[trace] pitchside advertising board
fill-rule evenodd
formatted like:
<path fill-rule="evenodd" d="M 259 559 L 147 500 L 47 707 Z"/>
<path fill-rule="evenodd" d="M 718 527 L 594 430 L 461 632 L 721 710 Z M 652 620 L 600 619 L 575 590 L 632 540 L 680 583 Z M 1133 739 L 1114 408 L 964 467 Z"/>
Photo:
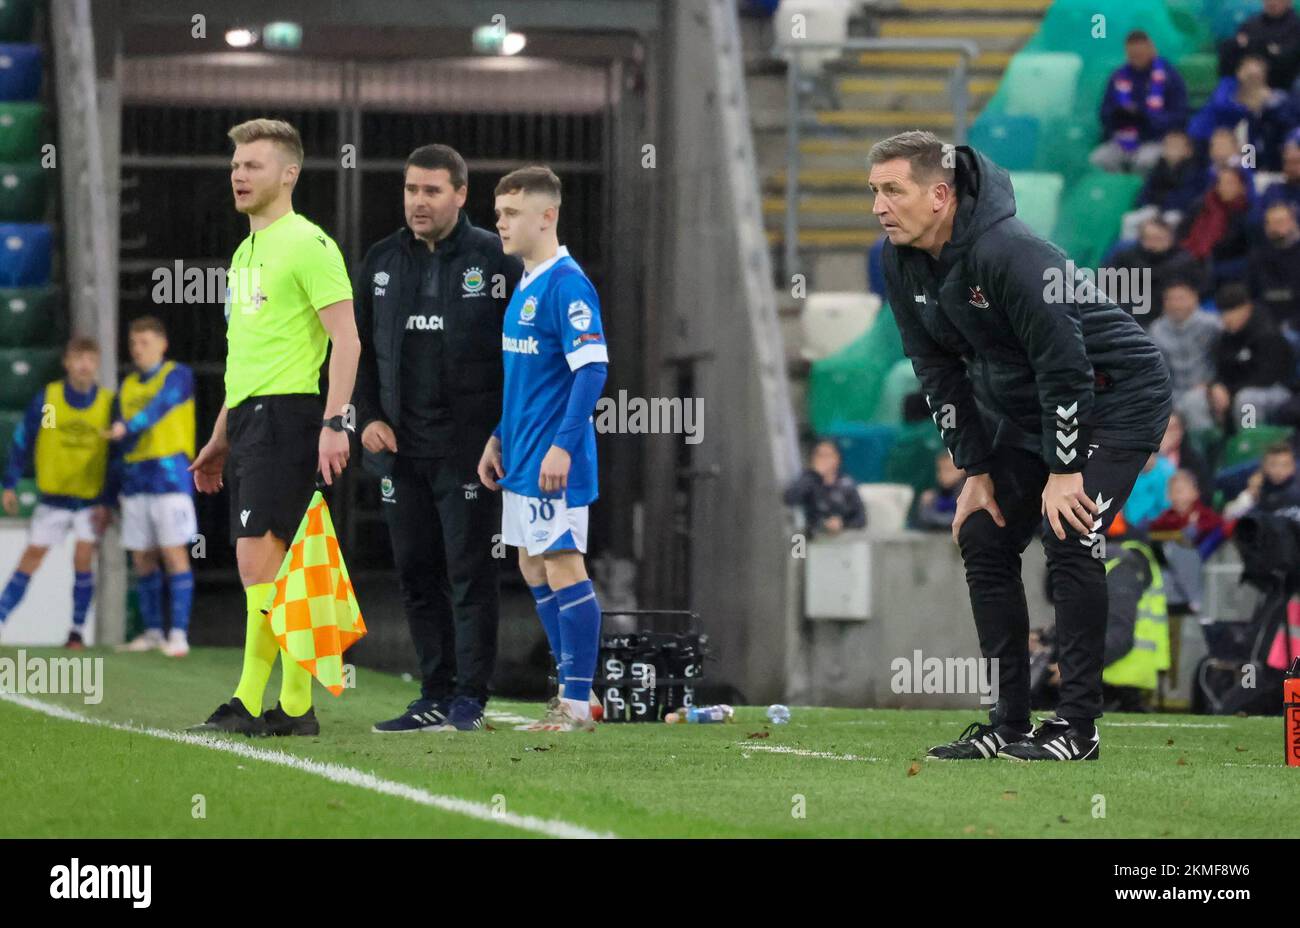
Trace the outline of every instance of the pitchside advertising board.
<path fill-rule="evenodd" d="M 64 644 L 72 627 L 73 553 L 76 541 L 70 531 L 62 542 L 49 548 L 40 566 L 33 574 L 22 601 L 5 622 L 3 641 L 4 646 L 59 646 Z M 0 518 L 0 585 L 13 573 L 28 543 L 29 520 L 25 518 Z M 85 643 L 92 646 L 96 641 L 97 596 L 89 608 L 83 633 Z"/>

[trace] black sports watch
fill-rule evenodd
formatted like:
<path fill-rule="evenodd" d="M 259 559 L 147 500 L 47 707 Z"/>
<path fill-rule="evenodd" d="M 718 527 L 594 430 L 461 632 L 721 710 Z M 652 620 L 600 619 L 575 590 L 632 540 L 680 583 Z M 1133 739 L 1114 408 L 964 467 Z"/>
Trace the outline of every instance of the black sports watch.
<path fill-rule="evenodd" d="M 354 432 L 354 429 L 347 424 L 344 415 L 337 415 L 332 417 L 324 418 L 322 422 L 323 427 L 338 432 Z"/>

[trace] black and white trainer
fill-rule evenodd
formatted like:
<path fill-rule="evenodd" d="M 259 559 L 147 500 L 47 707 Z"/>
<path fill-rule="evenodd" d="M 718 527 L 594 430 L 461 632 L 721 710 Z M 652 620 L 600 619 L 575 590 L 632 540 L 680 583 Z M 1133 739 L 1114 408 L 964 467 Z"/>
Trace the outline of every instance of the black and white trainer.
<path fill-rule="evenodd" d="M 1000 750 L 997 757 L 1014 761 L 1033 761 L 1037 760 L 1064 761 L 1098 760 L 1099 756 L 1099 734 L 1095 729 L 1090 737 L 1083 736 L 1064 719 L 1052 718 L 1043 721 L 1028 739 L 1008 746 Z"/>
<path fill-rule="evenodd" d="M 997 756 L 999 751 L 1020 739 L 1028 737 L 1028 733 L 1020 733 L 1009 727 L 976 722 L 968 726 L 956 740 L 930 748 L 926 755 L 926 760 L 972 760 L 991 759 Z"/>

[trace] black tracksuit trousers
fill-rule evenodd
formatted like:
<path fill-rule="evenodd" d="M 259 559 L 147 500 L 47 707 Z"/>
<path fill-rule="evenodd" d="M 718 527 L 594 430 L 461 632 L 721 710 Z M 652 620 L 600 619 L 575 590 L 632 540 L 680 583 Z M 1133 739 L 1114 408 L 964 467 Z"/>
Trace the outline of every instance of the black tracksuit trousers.
<path fill-rule="evenodd" d="M 496 657 L 499 613 L 498 560 L 493 557 L 494 538 L 501 530 L 501 496 L 479 485 L 478 477 L 443 459 L 398 459 L 392 475 L 392 493 L 382 498 L 381 508 L 388 526 L 406 614 L 420 666 L 423 699 L 447 700 L 455 696 L 470 696 L 485 703 Z"/>
<path fill-rule="evenodd" d="M 1102 715 L 1102 668 L 1108 609 L 1105 561 L 1110 555 L 1103 534 L 1125 503 L 1151 452 L 1107 447 L 1103 444 L 1092 448 L 1082 472 L 1085 492 L 1105 509 L 1093 521 L 1093 535 L 1084 536 L 1062 519 L 1067 538 L 1059 540 L 1042 511 L 1041 495 L 1051 471 L 1038 454 L 1012 447 L 998 447 L 989 469 L 996 501 L 1007 525 L 999 528 L 988 511 L 980 510 L 967 518 L 958 534 L 982 655 L 987 659 L 998 658 L 999 700 L 991 713 L 991 722 L 1024 727 L 1030 716 L 1028 639 L 1029 619 L 1021 572 L 1021 556 L 1041 525 L 1055 614 L 1061 684 L 1057 716 L 1067 719 L 1092 720 Z"/>

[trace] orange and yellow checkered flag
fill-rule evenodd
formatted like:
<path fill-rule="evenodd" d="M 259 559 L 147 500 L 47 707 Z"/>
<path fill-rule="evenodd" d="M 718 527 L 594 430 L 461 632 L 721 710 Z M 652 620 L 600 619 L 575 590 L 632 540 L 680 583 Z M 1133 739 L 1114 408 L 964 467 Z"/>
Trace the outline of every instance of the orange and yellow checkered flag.
<path fill-rule="evenodd" d="M 342 654 L 367 632 L 339 546 L 328 508 L 321 493 L 316 490 L 275 580 L 275 591 L 269 614 L 272 631 L 281 649 L 314 676 L 334 695 L 341 695 L 343 688 Z"/>

